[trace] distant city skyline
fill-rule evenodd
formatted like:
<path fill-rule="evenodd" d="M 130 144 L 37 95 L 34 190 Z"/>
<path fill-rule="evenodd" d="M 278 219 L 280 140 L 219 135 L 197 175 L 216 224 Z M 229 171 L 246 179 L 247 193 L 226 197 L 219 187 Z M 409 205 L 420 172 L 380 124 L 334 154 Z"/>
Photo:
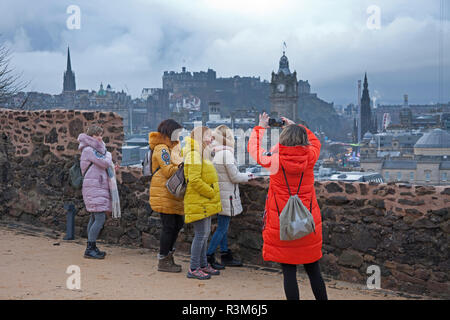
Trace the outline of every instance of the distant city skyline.
<path fill-rule="evenodd" d="M 66 65 L 67 45 L 71 47 L 72 71 L 76 74 L 77 89 L 98 90 L 100 83 L 111 84 L 113 90 L 128 92 L 133 98 L 139 97 L 143 88 L 162 87 L 163 71 L 180 71 L 183 66 L 189 71 L 206 71 L 209 67 L 217 72 L 217 77 L 251 76 L 270 81 L 270 73 L 277 70 L 278 62 L 283 50 L 283 41 L 287 44 L 286 53 L 292 70 L 297 70 L 298 80 L 309 80 L 313 92 L 318 93 L 322 99 L 340 106 L 356 102 L 358 80 L 362 80 L 367 71 L 370 96 L 377 98 L 377 104 L 403 104 L 403 94 L 408 94 L 410 104 L 422 104 L 437 103 L 440 95 L 442 103 L 450 102 L 450 29 L 448 21 L 450 6 L 446 5 L 443 14 L 446 23 L 440 24 L 440 1 L 398 0 L 394 3 L 386 0 L 376 2 L 380 12 L 380 29 L 371 29 L 368 25 L 373 14 L 369 9 L 373 2 L 344 0 L 338 3 L 329 0 L 313 1 L 236 1 L 200 0 L 187 2 L 179 1 L 129 1 L 126 6 L 102 0 L 92 2 L 76 1 L 81 11 L 80 29 L 70 31 L 65 24 L 70 14 L 65 11 L 73 2 L 43 0 L 36 3 L 23 0 L 5 0 L 0 5 L 0 11 L 9 13 L 0 22 L 0 38 L 13 52 L 11 65 L 26 80 L 32 82 L 25 90 L 57 94 L 62 92 L 62 80 Z M 445 37 L 441 47 L 444 53 L 439 69 L 439 32 L 442 25 Z M 442 88 L 439 94 L 439 70 L 442 77 Z"/>

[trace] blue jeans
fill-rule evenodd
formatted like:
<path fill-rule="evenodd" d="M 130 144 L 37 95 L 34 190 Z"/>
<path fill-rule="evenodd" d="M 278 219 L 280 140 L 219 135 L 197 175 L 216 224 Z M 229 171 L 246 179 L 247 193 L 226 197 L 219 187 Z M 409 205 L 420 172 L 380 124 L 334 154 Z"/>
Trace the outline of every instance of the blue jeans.
<path fill-rule="evenodd" d="M 220 244 L 220 248 L 221 252 L 227 252 L 228 250 L 228 241 L 227 234 L 231 218 L 230 216 L 220 215 L 219 214 L 217 218 L 218 220 L 218 225 L 216 230 L 212 237 L 207 253 L 207 255 L 213 255 Z"/>
<path fill-rule="evenodd" d="M 206 254 L 207 248 L 207 243 L 211 228 L 211 217 L 206 218 L 192 222 L 194 229 L 194 238 L 192 242 L 191 249 L 190 267 L 192 271 L 201 267 L 207 267 L 207 258 Z"/>

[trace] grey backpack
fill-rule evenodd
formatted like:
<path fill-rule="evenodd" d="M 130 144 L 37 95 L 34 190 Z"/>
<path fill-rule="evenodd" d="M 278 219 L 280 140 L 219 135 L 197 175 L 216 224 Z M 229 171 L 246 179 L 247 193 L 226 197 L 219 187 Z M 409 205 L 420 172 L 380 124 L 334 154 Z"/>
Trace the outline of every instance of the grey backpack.
<path fill-rule="evenodd" d="M 186 182 L 184 172 L 184 163 L 181 163 L 179 166 L 177 171 L 167 180 L 166 185 L 167 188 L 170 193 L 177 198 L 184 198 L 184 197 L 186 190 Z"/>
<path fill-rule="evenodd" d="M 296 240 L 315 232 L 315 225 L 313 217 L 310 211 L 312 206 L 312 197 L 311 200 L 310 210 L 305 207 L 298 195 L 304 174 L 302 173 L 299 185 L 296 194 L 292 195 L 289 186 L 284 168 L 282 166 L 283 173 L 290 196 L 281 213 L 279 211 L 277 203 L 276 204 L 279 215 L 280 229 L 280 240 Z"/>
<path fill-rule="evenodd" d="M 73 165 L 69 170 L 69 179 L 70 183 L 73 188 L 78 190 L 82 188 L 84 177 L 89 169 L 92 165 L 92 161 L 87 168 L 84 174 L 83 174 L 81 170 L 80 161 L 75 159 L 75 163 Z"/>
<path fill-rule="evenodd" d="M 152 157 L 153 151 L 152 149 L 148 149 L 150 150 L 146 152 L 144 159 L 142 162 L 142 175 L 145 176 L 149 176 L 150 178 L 161 168 L 159 167 L 154 171 L 156 172 L 152 172 Z"/>
<path fill-rule="evenodd" d="M 143 176 L 152 176 L 151 167 L 152 169 L 152 151 L 150 148 L 150 150 L 146 152 L 144 159 L 142 162 L 142 172 Z"/>

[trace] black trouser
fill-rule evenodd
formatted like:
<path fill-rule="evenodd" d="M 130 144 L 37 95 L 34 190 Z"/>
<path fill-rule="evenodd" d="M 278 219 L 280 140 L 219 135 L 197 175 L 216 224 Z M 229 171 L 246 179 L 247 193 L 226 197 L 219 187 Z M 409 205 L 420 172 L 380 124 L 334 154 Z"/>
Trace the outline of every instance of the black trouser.
<path fill-rule="evenodd" d="M 315 262 L 310 264 L 304 264 L 305 270 L 309 278 L 312 290 L 316 300 L 328 300 L 327 295 L 325 284 L 321 275 L 319 264 L 319 260 Z M 281 264 L 284 278 L 284 287 L 285 293 L 287 300 L 299 300 L 300 297 L 296 274 L 297 274 L 297 265 L 285 264 Z"/>
<path fill-rule="evenodd" d="M 165 256 L 169 254 L 169 252 L 173 250 L 176 241 L 179 233 L 184 224 L 184 218 L 182 215 L 174 214 L 170 214 L 160 213 L 161 221 L 162 223 L 162 227 L 160 239 L 160 255 Z"/>

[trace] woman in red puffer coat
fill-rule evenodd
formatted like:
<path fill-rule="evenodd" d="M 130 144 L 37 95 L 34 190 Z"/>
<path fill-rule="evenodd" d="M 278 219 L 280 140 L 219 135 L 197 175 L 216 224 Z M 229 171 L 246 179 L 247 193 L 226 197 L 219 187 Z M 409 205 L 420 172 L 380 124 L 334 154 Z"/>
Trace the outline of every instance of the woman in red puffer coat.
<path fill-rule="evenodd" d="M 265 112 L 260 117 L 259 125 L 254 128 L 250 137 L 248 147 L 250 155 L 262 166 L 270 170 L 270 181 L 264 215 L 263 240 L 263 260 L 281 263 L 284 277 L 284 288 L 287 300 L 299 300 L 299 293 L 296 276 L 297 264 L 303 264 L 309 277 L 312 289 L 316 299 L 321 300 L 327 299 L 326 288 L 322 278 L 318 262 L 322 255 L 322 226 L 320 210 L 316 198 L 314 186 L 314 165 L 319 157 L 321 145 L 316 136 L 306 127 L 294 124 L 290 119 L 282 118 L 286 124 L 280 135 L 279 143 L 270 152 L 266 152 L 261 146 L 265 130 L 268 126 L 268 116 Z M 301 181 L 300 188 L 298 194 L 303 204 L 309 209 L 313 216 L 315 224 L 315 232 L 296 240 L 288 241 L 280 240 L 279 216 L 290 196 L 286 182 L 287 179 L 291 192 L 296 192 Z M 286 177 L 283 172 L 283 167 Z"/>

